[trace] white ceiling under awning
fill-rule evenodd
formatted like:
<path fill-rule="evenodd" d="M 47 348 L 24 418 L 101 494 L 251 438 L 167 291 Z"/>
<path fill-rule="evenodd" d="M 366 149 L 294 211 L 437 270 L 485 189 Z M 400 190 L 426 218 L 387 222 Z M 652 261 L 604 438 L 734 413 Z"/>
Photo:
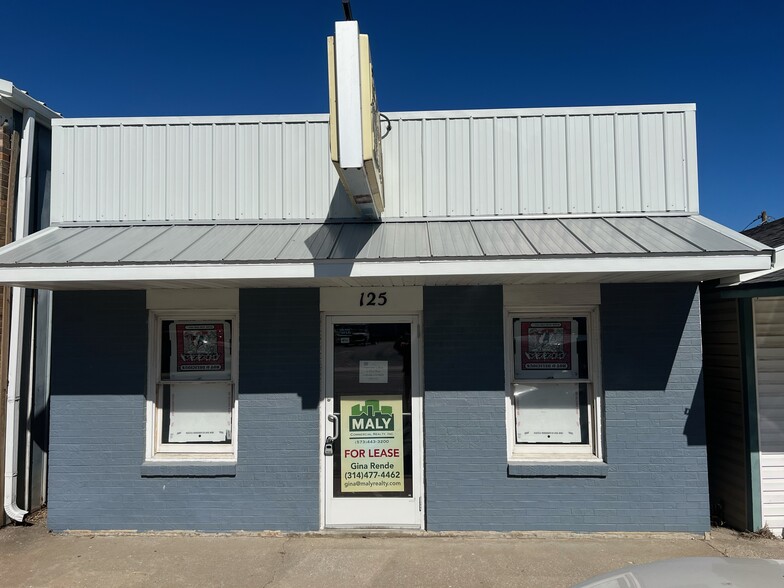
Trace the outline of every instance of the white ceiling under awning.
<path fill-rule="evenodd" d="M 702 281 L 771 267 L 772 250 L 701 216 L 649 216 L 517 218 L 311 223 L 307 222 L 64 226 L 52 227 L 0 249 L 0 283 L 42 289 L 143 289 L 148 288 L 382 286 L 420 285 Z"/>

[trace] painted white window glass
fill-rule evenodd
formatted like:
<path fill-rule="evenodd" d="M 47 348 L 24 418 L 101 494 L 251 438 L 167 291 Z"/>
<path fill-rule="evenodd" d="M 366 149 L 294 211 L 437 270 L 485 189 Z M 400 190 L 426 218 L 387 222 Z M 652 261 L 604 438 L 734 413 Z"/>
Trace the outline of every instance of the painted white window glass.
<path fill-rule="evenodd" d="M 596 355 L 594 342 L 594 318 L 591 312 L 565 314 L 510 314 L 510 393 L 511 457 L 559 455 L 598 455 L 598 400 L 595 393 Z"/>
<path fill-rule="evenodd" d="M 203 315 L 178 316 L 153 315 L 154 335 L 151 340 L 154 369 L 152 420 L 154 428 L 151 432 L 151 449 L 147 457 L 189 459 L 234 459 L 236 451 L 236 361 L 233 342 L 236 337 L 236 317 Z"/>

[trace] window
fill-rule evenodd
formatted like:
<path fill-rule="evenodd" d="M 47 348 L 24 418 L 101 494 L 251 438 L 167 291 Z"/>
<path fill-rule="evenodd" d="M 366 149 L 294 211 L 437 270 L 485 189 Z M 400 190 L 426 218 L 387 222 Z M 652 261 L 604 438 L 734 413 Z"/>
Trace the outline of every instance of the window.
<path fill-rule="evenodd" d="M 178 459 L 234 460 L 236 456 L 237 406 L 236 384 L 237 374 L 237 318 L 235 314 L 226 314 L 186 311 L 165 313 L 151 312 L 150 357 L 151 368 L 148 399 L 148 459 Z"/>
<path fill-rule="evenodd" d="M 507 422 L 510 459 L 562 459 L 560 460 L 600 458 L 599 410 L 601 397 L 599 382 L 596 307 L 571 307 L 552 309 L 539 308 L 534 312 L 507 310 L 508 384 Z"/>

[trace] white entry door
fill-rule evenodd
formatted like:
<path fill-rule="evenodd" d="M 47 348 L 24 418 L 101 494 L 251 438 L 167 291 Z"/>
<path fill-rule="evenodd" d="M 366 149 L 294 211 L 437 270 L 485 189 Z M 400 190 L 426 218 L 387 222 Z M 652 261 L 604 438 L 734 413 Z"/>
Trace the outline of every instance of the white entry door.
<path fill-rule="evenodd" d="M 419 358 L 418 316 L 391 316 L 361 317 L 330 316 L 325 321 L 326 357 L 323 451 L 324 455 L 325 527 L 380 528 L 423 528 L 422 498 L 423 486 L 422 431 L 422 401 Z"/>

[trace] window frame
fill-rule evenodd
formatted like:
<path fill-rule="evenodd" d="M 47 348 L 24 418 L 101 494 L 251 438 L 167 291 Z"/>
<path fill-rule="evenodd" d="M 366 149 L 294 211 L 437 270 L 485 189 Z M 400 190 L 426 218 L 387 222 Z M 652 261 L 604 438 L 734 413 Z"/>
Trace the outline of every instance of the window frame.
<path fill-rule="evenodd" d="M 146 397 L 146 461 L 216 461 L 236 463 L 238 442 L 238 414 L 239 314 L 236 310 L 218 309 L 178 310 L 149 310 L 148 323 L 148 377 Z M 164 321 L 222 322 L 227 321 L 231 322 L 230 363 L 231 375 L 230 379 L 204 380 L 205 384 L 212 383 L 229 383 L 231 388 L 231 442 L 227 444 L 207 443 L 164 443 L 161 438 L 163 425 L 163 403 L 161 398 L 164 383 L 161 377 L 162 329 Z"/>
<path fill-rule="evenodd" d="M 507 457 L 509 462 L 570 461 L 603 461 L 603 407 L 604 393 L 601 380 L 599 317 L 599 305 L 545 306 L 517 305 L 504 307 L 504 344 L 506 385 L 505 406 L 507 441 Z M 588 444 L 529 444 L 517 443 L 514 392 L 514 384 L 549 384 L 566 383 L 585 384 L 587 388 L 587 410 Z M 561 320 L 584 317 L 586 321 L 587 363 L 588 371 L 587 378 L 532 379 L 515 379 L 515 359 L 513 322 L 517 319 L 540 321 L 544 319 Z"/>

